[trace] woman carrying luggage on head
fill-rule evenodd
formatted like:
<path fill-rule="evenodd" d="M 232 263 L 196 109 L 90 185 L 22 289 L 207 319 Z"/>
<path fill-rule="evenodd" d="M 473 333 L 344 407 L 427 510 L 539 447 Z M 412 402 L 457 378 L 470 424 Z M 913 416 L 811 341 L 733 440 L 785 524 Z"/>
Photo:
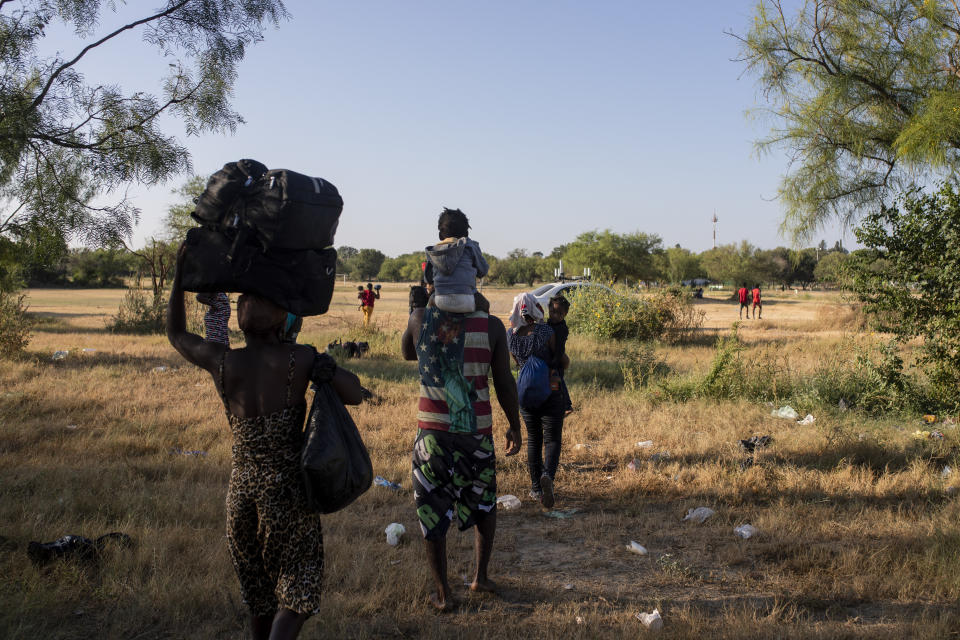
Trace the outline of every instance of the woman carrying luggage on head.
<path fill-rule="evenodd" d="M 237 351 L 187 332 L 181 276 L 184 247 L 180 249 L 168 309 L 167 334 L 172 345 L 185 359 L 210 372 L 223 402 L 233 437 L 232 468 L 227 498 L 227 540 L 244 599 L 250 609 L 252 634 L 255 639 L 295 638 L 307 618 L 319 611 L 323 568 L 323 543 L 319 514 L 308 510 L 300 465 L 307 385 L 311 382 L 330 382 L 345 404 L 359 404 L 362 398 L 358 377 L 338 367 L 330 356 L 318 353 L 312 347 L 282 342 L 288 313 L 261 297 L 243 294 L 237 304 L 238 321 L 247 345 Z"/>
<path fill-rule="evenodd" d="M 546 400 L 537 407 L 520 405 L 520 414 L 525 424 L 527 433 L 527 460 L 531 483 L 531 497 L 540 501 L 544 508 L 552 508 L 554 504 L 554 481 L 559 463 L 564 416 L 566 409 L 558 372 L 562 367 L 562 353 L 557 349 L 555 335 L 550 326 L 544 322 L 543 310 L 530 293 L 517 295 L 509 321 L 510 325 L 507 334 L 509 351 L 520 368 L 533 356 L 541 358 L 550 369 L 551 391 Z"/>

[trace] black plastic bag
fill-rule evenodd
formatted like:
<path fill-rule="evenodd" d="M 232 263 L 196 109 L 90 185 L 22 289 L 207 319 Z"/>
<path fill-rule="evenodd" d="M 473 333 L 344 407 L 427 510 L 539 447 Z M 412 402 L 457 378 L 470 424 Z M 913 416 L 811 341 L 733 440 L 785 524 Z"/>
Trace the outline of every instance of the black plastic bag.
<path fill-rule="evenodd" d="M 344 508 L 370 488 L 373 478 L 373 469 L 368 453 L 355 424 L 336 392 L 328 382 L 317 385 L 307 422 L 301 462 L 309 509 L 321 513 L 331 513 Z"/>

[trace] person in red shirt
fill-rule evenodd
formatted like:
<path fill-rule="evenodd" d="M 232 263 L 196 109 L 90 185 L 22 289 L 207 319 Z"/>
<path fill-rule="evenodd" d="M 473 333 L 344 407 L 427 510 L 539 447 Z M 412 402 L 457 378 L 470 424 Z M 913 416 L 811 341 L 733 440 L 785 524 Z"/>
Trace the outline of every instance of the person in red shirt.
<path fill-rule="evenodd" d="M 380 298 L 380 287 L 378 284 L 375 291 L 373 284 L 368 282 L 365 289 L 359 287 L 358 299 L 360 300 L 360 308 L 363 313 L 363 326 L 368 328 L 373 311 L 375 300 Z"/>
<path fill-rule="evenodd" d="M 760 285 L 756 284 L 754 288 L 752 289 L 753 315 L 755 319 L 762 319 L 762 306 Z"/>
<path fill-rule="evenodd" d="M 741 287 L 737 292 L 740 305 L 739 315 L 741 320 L 744 309 L 747 311 L 747 319 L 750 319 L 749 295 L 746 283 L 743 283 Z"/>

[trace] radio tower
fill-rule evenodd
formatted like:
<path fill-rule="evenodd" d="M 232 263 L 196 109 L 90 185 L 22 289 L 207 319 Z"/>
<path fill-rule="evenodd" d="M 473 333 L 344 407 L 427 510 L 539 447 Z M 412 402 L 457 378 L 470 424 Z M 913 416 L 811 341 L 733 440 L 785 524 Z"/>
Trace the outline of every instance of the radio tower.
<path fill-rule="evenodd" d="M 715 210 L 712 218 L 713 226 L 713 248 L 715 249 L 717 246 L 716 242 L 717 230 L 717 224 L 718 220 Z"/>

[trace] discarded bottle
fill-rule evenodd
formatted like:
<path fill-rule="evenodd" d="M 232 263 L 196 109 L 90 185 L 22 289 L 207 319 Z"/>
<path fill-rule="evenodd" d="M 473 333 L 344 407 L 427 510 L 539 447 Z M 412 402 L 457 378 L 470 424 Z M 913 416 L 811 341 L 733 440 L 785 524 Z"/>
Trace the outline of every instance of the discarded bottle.
<path fill-rule="evenodd" d="M 381 476 L 377 475 L 374 480 L 374 484 L 390 489 L 394 491 L 399 491 L 402 487 L 398 484 L 387 480 Z"/>
<path fill-rule="evenodd" d="M 631 541 L 629 545 L 627 545 L 627 549 L 633 553 L 643 556 L 647 555 L 648 553 L 647 549 L 639 543 L 635 541 Z"/>

